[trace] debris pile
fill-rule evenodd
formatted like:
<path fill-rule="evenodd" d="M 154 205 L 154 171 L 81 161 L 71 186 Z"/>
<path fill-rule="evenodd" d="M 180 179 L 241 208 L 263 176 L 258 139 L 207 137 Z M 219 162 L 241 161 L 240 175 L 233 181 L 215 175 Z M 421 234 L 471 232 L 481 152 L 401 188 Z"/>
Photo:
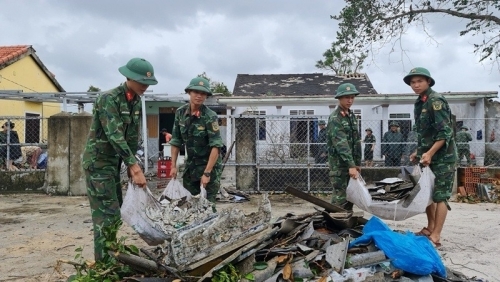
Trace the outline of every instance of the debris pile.
<path fill-rule="evenodd" d="M 457 186 L 458 193 L 457 200 L 458 202 L 471 203 L 487 202 L 500 203 L 500 173 L 495 173 L 489 172 L 487 167 L 467 167 L 467 168 L 458 168 L 458 188 Z"/>
<path fill-rule="evenodd" d="M 160 246 L 140 249 L 148 258 L 121 254 L 114 254 L 118 259 L 136 269 L 154 276 L 155 281 L 171 281 L 175 278 L 184 281 L 219 281 L 217 277 L 225 276 L 227 281 L 323 281 L 473 281 L 458 273 L 445 269 L 439 256 L 427 238 L 390 230 L 382 221 L 375 217 L 368 221 L 363 218 L 363 212 L 350 212 L 300 191 L 289 187 L 287 192 L 321 207 L 310 213 L 298 215 L 290 213 L 271 223 L 271 205 L 265 193 L 256 213 L 246 215 L 235 207 L 215 213 L 200 213 L 204 216 L 191 219 L 182 213 L 173 216 L 156 214 L 158 218 L 166 216 L 170 219 L 162 221 L 174 226 L 183 221 L 186 225 L 178 228 L 165 243 Z M 191 208 L 199 206 L 201 210 L 206 209 L 202 201 L 194 197 Z M 127 281 L 149 281 L 144 278 L 132 278 Z M 178 207 L 179 203 L 173 201 L 165 204 Z M 169 207 L 170 212 L 177 213 L 176 208 Z"/>

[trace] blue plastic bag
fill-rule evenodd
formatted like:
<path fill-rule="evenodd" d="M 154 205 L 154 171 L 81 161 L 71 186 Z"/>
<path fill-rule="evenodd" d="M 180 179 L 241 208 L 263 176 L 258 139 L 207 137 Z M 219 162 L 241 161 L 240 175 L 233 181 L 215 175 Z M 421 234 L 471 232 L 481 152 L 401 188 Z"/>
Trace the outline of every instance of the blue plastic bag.
<path fill-rule="evenodd" d="M 47 162 L 48 156 L 47 152 L 45 152 L 39 155 L 37 162 L 37 168 L 40 169 L 46 169 L 47 165 Z"/>
<path fill-rule="evenodd" d="M 443 277 L 447 276 L 445 267 L 439 255 L 428 238 L 424 236 L 417 236 L 410 232 L 403 234 L 392 231 L 387 225 L 374 215 L 363 228 L 363 235 L 350 243 L 349 248 L 359 245 L 365 245 L 373 241 L 378 248 L 383 251 L 388 258 L 392 260 L 391 262 L 396 268 L 418 275 L 425 275 L 434 274 Z"/>

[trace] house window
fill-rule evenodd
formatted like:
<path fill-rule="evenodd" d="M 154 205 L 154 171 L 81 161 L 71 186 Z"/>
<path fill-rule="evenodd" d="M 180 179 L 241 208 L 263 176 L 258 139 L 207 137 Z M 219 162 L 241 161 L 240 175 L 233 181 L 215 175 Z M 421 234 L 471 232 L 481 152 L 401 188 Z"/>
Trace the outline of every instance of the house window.
<path fill-rule="evenodd" d="M 389 118 L 392 119 L 410 119 L 411 117 L 412 116 L 408 113 L 392 113 L 394 114 L 390 114 Z"/>
<path fill-rule="evenodd" d="M 311 116 L 315 114 L 314 110 L 290 110 L 290 116 L 299 116 L 290 118 L 290 143 L 313 143 L 317 139 L 318 131 L 317 117 L 313 117 L 309 118 L 303 116 Z"/>
<path fill-rule="evenodd" d="M 314 110 L 290 110 L 290 115 L 294 115 L 295 116 L 300 115 L 298 116 L 310 115 L 314 115 Z"/>
<path fill-rule="evenodd" d="M 358 122 L 358 132 L 361 132 L 361 124 L 362 116 L 361 109 L 353 109 L 353 112 Z"/>
<path fill-rule="evenodd" d="M 258 140 L 266 140 L 267 135 L 266 122 L 265 118 L 258 118 Z M 264 116 L 266 115 L 266 111 L 264 110 L 257 110 L 253 111 L 246 111 L 246 115 L 260 116 Z"/>

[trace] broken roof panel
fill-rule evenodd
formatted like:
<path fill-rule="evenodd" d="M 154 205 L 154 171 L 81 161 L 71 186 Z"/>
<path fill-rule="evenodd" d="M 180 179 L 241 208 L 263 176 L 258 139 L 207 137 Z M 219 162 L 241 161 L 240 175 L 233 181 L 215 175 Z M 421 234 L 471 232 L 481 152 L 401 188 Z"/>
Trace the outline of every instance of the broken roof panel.
<path fill-rule="evenodd" d="M 321 73 L 310 73 L 308 74 L 259 74 L 255 75 L 245 74 L 238 74 L 235 83 L 233 94 L 235 96 L 310 96 L 334 94 L 337 87 L 343 83 L 353 83 L 361 94 L 377 94 L 377 93 L 366 74 L 351 74 L 343 76 L 329 75 L 325 75 Z"/>

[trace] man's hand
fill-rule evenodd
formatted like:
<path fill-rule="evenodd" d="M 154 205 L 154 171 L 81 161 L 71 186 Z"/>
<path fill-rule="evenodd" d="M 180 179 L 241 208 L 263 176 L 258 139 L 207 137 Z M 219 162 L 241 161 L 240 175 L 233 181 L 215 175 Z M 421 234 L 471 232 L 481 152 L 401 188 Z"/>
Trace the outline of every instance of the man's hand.
<path fill-rule="evenodd" d="M 354 168 L 349 168 L 349 176 L 354 179 L 357 179 L 358 175 L 358 168 L 356 167 L 352 167 Z"/>
<path fill-rule="evenodd" d="M 210 179 L 210 177 L 208 177 L 204 175 L 203 175 L 201 179 L 201 186 L 205 188 L 206 188 L 208 183 L 209 183 Z"/>
<path fill-rule="evenodd" d="M 410 155 L 409 157 L 411 162 L 414 163 L 415 163 L 416 159 L 416 157 L 417 153 L 415 152 L 411 154 Z"/>
<path fill-rule="evenodd" d="M 129 170 L 131 177 L 133 183 L 138 186 L 142 188 L 146 188 L 146 180 L 142 170 L 138 164 L 137 163 L 131 166 L 130 166 L 128 170 Z"/>
<path fill-rule="evenodd" d="M 177 174 L 178 172 L 176 167 L 171 167 L 170 176 L 172 179 L 176 179 L 177 178 Z"/>
<path fill-rule="evenodd" d="M 420 163 L 422 163 L 422 165 L 427 166 L 431 164 L 431 160 L 433 156 L 431 153 L 427 152 L 423 154 L 422 155 L 422 159 L 421 157 Z"/>

